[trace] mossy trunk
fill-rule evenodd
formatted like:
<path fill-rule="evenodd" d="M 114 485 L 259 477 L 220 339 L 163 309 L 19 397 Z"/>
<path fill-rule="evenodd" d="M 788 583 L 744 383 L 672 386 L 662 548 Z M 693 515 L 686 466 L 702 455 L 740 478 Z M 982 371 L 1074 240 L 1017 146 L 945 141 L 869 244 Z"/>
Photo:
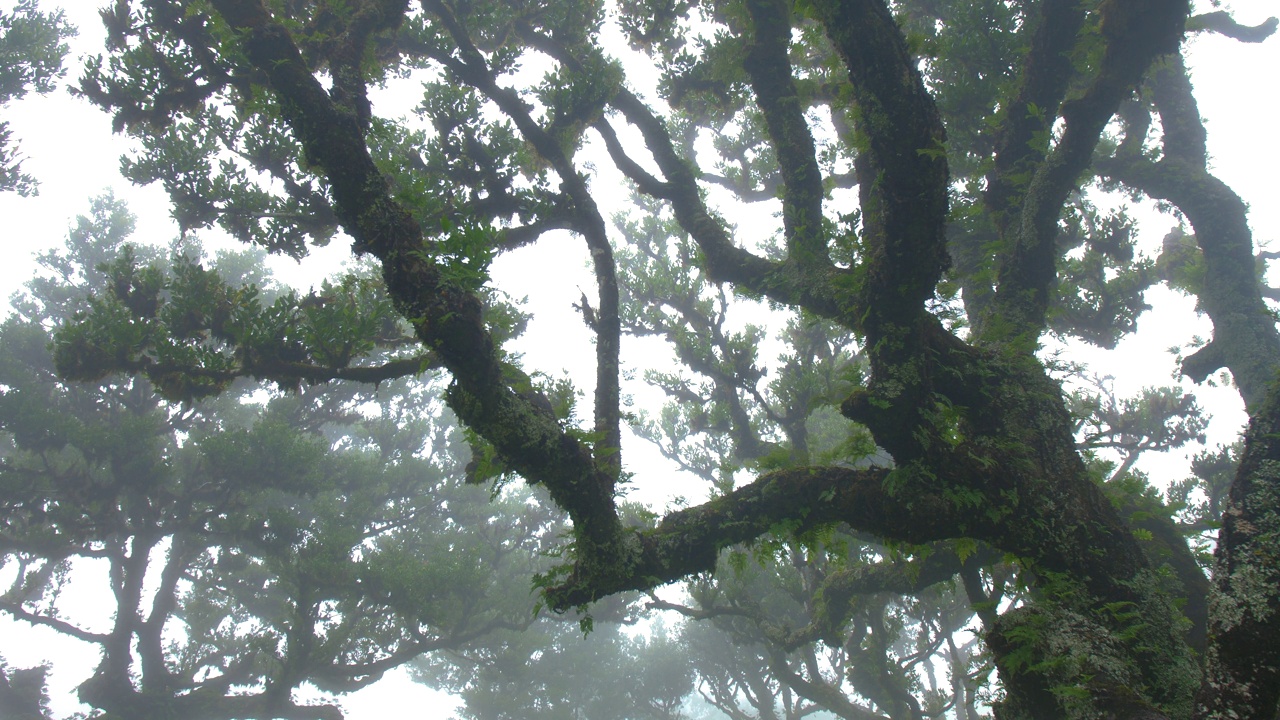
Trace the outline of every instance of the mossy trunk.
<path fill-rule="evenodd" d="M 1196 700 L 1196 720 L 1214 718 L 1238 718 L 1242 720 L 1274 720 L 1280 710 L 1280 384 L 1273 384 L 1268 396 L 1254 414 L 1247 432 L 1244 451 L 1223 517 L 1215 557 L 1213 587 L 1210 597 L 1209 649 L 1205 662 L 1204 681 Z"/>

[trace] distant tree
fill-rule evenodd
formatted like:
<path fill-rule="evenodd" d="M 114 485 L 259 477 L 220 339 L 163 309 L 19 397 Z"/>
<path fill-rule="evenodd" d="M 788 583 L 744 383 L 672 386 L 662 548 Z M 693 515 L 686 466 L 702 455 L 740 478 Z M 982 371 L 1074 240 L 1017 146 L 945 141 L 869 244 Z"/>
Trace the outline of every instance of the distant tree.
<path fill-rule="evenodd" d="M 1275 718 L 1280 690 L 1280 474 L 1280 392 L 1275 386 L 1280 336 L 1264 295 L 1244 202 L 1209 171 L 1204 131 L 1180 48 L 1187 32 L 1218 32 L 1252 43 L 1270 36 L 1277 22 L 1245 28 L 1223 11 L 1194 15 L 1188 0 L 1138 0 L 940 3 L 845 0 L 707 2 L 552 0 L 520 3 L 473 1 L 122 0 L 105 13 L 110 52 L 86 71 L 79 89 L 141 143 L 123 169 L 133 181 L 162 183 L 184 234 L 212 227 L 294 257 L 344 231 L 382 277 L 222 319 L 216 303 L 189 308 L 160 272 L 123 258 L 88 307 L 56 335 L 56 357 L 64 377 L 96 382 L 123 371 L 148 379 L 167 400 L 189 402 L 231 392 L 248 375 L 289 387 L 322 380 L 365 380 L 387 361 L 377 333 L 392 306 L 413 330 L 418 368 L 446 371 L 444 400 L 469 431 L 474 481 L 523 477 L 572 519 L 563 563 L 538 577 L 548 607 L 565 612 L 619 594 L 720 572 L 687 613 L 717 615 L 732 644 L 697 643 L 700 690 L 734 719 L 827 711 L 851 719 L 984 713 L 969 693 L 994 671 L 997 718 Z M 1136 327 L 1145 289 L 1159 280 L 1193 294 L 1214 325 L 1213 339 L 1182 360 L 1181 371 L 1196 382 L 1227 369 L 1254 417 L 1223 510 L 1211 588 L 1161 497 L 1124 466 L 1134 454 L 1197 435 L 1193 406 L 1180 392 L 1153 391 L 1134 403 L 1069 399 L 1062 371 L 1038 352 L 1049 334 L 1110 348 Z M 578 306 L 596 342 L 592 417 L 577 419 L 571 387 L 543 382 L 502 346 L 512 330 L 487 270 L 494 257 L 534 243 L 562 242 L 565 230 L 584 241 L 598 285 Z M 624 473 L 623 333 L 665 337 L 683 368 L 649 377 L 676 402 L 640 429 L 713 489 L 711 499 L 636 526 L 623 511 Z M 1095 196 L 1110 189 L 1155 198 L 1190 224 L 1158 259 L 1141 256 L 1130 215 L 1100 210 Z M 405 79 L 421 84 L 423 102 L 409 118 L 382 117 L 369 88 Z M 607 175 L 591 172 L 609 161 L 642 198 L 611 228 Z M 287 549 L 356 547 L 321 520 Z M 430 572 L 442 539 L 424 534 L 398 567 Z M 719 563 L 755 542 L 759 569 L 739 561 L 741 593 Z M 967 602 L 983 647 L 964 643 L 959 603 Z M 144 693 L 118 674 L 100 682 L 113 693 Z M 1120 465 L 1099 464 L 1089 446 L 1119 449 Z M 329 486 L 304 474 L 291 489 L 322 494 Z M 297 396 L 338 403 L 340 386 Z M 747 304 L 756 323 L 729 322 Z M 193 445 L 235 443 L 226 432 Z"/>
<path fill-rule="evenodd" d="M 693 689 L 694 677 L 684 648 L 659 625 L 656 632 L 649 630 L 629 635 L 618 622 L 596 622 L 592 631 L 584 635 L 578 624 L 561 618 L 545 617 L 528 629 L 517 632 L 497 632 L 461 652 L 431 656 L 418 667 L 421 681 L 455 693 L 462 701 L 461 716 L 476 720 L 683 720 L 682 706 Z"/>
<path fill-rule="evenodd" d="M 413 380 L 425 361 L 403 334 L 378 281 L 352 274 L 304 298 L 273 285 L 262 271 L 260 254 L 224 255 L 212 262 L 189 242 L 175 244 L 168 255 L 126 243 L 134 222 L 120 203 L 108 197 L 95 201 L 90 216 L 80 218 L 64 249 L 41 256 L 42 273 L 14 301 L 14 313 L 0 327 L 0 504 L 4 519 L 0 554 L 15 579 L 0 597 L 0 613 L 81 640 L 102 656 L 94 675 L 79 688 L 79 699 L 115 718 L 342 717 L 336 704 L 299 704 L 292 693 L 304 682 L 333 694 L 355 690 L 428 651 L 460 646 L 498 628 L 519 629 L 533 618 L 527 578 L 546 567 L 540 556 L 560 520 L 552 506 L 520 491 L 492 500 L 487 489 L 464 484 L 465 443 L 440 404 L 437 385 Z M 103 339 L 66 331 L 51 345 L 51 331 L 85 314 L 117 317 L 113 339 L 165 348 L 144 356 L 155 382 L 112 372 L 91 383 L 67 382 L 54 375 L 54 359 L 85 372 L 102 362 Z M 258 336 L 256 355 L 237 368 L 194 376 L 164 373 L 171 364 L 213 356 L 210 338 Z M 35 702 L 40 669 L 4 671 L 0 707 L 6 718 Z M 97 594 L 104 610 L 99 618 L 68 617 L 61 601 L 71 592 Z M 265 386 L 237 371 L 245 366 L 290 369 L 289 393 Z M 334 372 L 315 362 L 358 346 L 365 365 Z M 128 357 L 130 348 L 115 346 L 113 358 Z M 371 382 L 342 381 L 343 374 Z"/>
<path fill-rule="evenodd" d="M 31 91 L 44 94 L 54 89 L 54 82 L 64 74 L 63 62 L 68 50 L 64 40 L 74 34 L 74 29 L 67 25 L 62 11 L 45 13 L 37 9 L 37 0 L 22 0 L 9 12 L 0 12 L 0 109 L 8 111 L 11 102 L 21 98 Z M 36 193 L 36 180 L 21 170 L 21 156 L 7 120 L 0 120 L 0 191 L 13 191 L 25 196 Z"/>

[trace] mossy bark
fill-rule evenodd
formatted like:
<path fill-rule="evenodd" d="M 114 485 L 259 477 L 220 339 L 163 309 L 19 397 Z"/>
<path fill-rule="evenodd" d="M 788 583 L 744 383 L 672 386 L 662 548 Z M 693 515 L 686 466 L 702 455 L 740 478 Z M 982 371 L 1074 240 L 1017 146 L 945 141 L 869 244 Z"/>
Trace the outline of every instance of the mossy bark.
<path fill-rule="evenodd" d="M 1237 718 L 1244 720 L 1274 720 L 1280 710 L 1280 384 L 1274 384 L 1264 403 L 1257 409 L 1247 431 L 1244 451 L 1223 517 L 1215 555 L 1213 589 L 1210 599 L 1209 651 L 1205 661 L 1205 677 L 1196 701 L 1196 719 Z"/>

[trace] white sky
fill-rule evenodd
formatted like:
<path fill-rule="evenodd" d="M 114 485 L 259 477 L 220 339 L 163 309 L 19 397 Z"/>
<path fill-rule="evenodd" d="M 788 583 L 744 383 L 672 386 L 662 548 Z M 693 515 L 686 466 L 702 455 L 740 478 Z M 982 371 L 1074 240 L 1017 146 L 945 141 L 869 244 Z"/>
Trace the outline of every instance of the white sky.
<path fill-rule="evenodd" d="M 23 169 L 42 182 L 40 196 L 31 199 L 0 193 L 0 217 L 4 217 L 0 296 L 6 298 L 33 275 L 33 254 L 60 245 L 74 216 L 87 211 L 89 199 L 111 188 L 138 216 L 137 241 L 165 243 L 177 234 L 161 189 L 132 187 L 118 175 L 118 156 L 127 146 L 126 139 L 111 134 L 109 118 L 63 90 L 14 103 L 3 111 L 26 158 Z M 1275 168 L 1280 166 L 1280 145 L 1270 134 L 1270 124 L 1280 113 L 1273 77 L 1280 71 L 1280 37 L 1262 45 L 1246 45 L 1213 35 L 1191 39 L 1189 57 L 1198 98 L 1208 128 L 1213 170 L 1249 203 L 1255 240 L 1265 246 L 1280 240 L 1280 206 Z M 529 270 L 533 267 L 565 267 L 559 248 L 502 259 L 493 268 L 499 284 L 516 296 L 529 294 L 536 308 L 551 308 L 556 318 L 536 320 L 523 348 L 531 365 L 555 372 L 570 355 L 578 360 L 570 370 L 577 377 L 591 377 L 593 352 L 586 333 L 569 308 L 578 298 L 578 285 L 592 295 L 594 284 L 585 270 L 575 279 Z M 1191 300 L 1153 289 L 1147 300 L 1157 308 L 1140 321 L 1139 334 L 1125 341 L 1119 352 L 1085 351 L 1083 357 L 1114 378 L 1117 391 L 1126 396 L 1145 386 L 1173 383 L 1174 365 L 1166 349 L 1212 333 L 1207 319 L 1194 317 Z M 27 632 L 2 622 L 3 652 L 14 665 L 34 664 L 45 657 L 56 657 L 55 710 L 65 714 L 77 709 L 70 690 L 96 664 L 96 653 L 85 653 L 83 645 L 43 632 Z M 372 720 L 409 707 L 422 710 L 426 717 L 446 717 L 452 702 L 414 684 L 402 673 L 367 691 L 344 699 L 351 720 Z M 1244 420 L 1238 397 L 1231 388 L 1196 388 L 1200 401 L 1216 415 L 1210 430 L 1210 446 L 1235 439 Z M 93 2 L 76 2 L 66 9 L 69 18 L 81 31 L 74 41 L 69 76 L 74 79 L 81 62 L 75 57 L 100 49 L 102 32 Z M 276 264 L 278 273 L 311 284 L 348 254 L 341 241 L 336 241 L 301 269 L 284 260 Z M 625 457 L 639 479 L 671 476 L 654 450 L 632 444 Z M 1256 24 L 1277 11 L 1270 0 L 1240 0 L 1225 5 L 1243 23 Z M 1151 459 L 1139 465 L 1158 479 L 1174 480 L 1186 473 L 1185 456 Z M 1161 238 L 1174 221 L 1161 216 L 1142 227 L 1148 253 L 1157 252 Z M 674 490 L 666 483 L 650 496 L 657 501 Z M 585 266 L 586 253 L 575 244 L 571 249 Z"/>

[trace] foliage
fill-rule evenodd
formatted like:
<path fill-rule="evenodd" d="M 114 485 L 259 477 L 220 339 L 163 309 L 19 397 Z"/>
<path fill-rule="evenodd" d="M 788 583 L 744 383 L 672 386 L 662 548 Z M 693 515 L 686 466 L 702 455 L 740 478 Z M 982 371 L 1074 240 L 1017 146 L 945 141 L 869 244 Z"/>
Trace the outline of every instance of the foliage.
<path fill-rule="evenodd" d="M 36 0 L 22 0 L 9 12 L 0 11 L 0 109 L 9 110 L 10 103 L 23 97 L 31 91 L 45 95 L 54 88 L 54 81 L 64 74 L 63 61 L 69 49 L 63 41 L 74 33 L 60 11 L 46 13 L 38 10 Z M 36 194 L 37 180 L 21 171 L 22 160 L 8 121 L 0 121 L 0 191 L 12 191 L 24 196 Z"/>
<path fill-rule="evenodd" d="M 1263 41 L 1277 23 L 1245 28 L 1223 12 L 1194 15 L 1187 0 L 993 2 L 548 0 L 540 1 L 122 0 L 103 13 L 110 51 L 87 66 L 77 89 L 139 143 L 124 173 L 165 187 L 183 236 L 212 229 L 295 258 L 343 233 L 371 267 L 303 297 L 218 271 L 181 243 L 165 257 L 122 248 L 56 282 L 89 291 L 87 300 L 34 291 L 5 346 L 26 350 L 3 396 L 15 406 L 62 408 L 13 416 L 5 482 L 21 483 L 39 454 L 59 476 L 51 497 L 10 509 L 16 524 L 60 551 L 13 557 L 33 570 L 12 592 L 9 614 L 47 625 L 50 598 L 18 599 L 61 578 L 59 561 L 84 549 L 122 567 L 167 553 L 175 608 L 191 605 L 188 643 L 220 641 L 135 682 L 113 644 L 83 695 L 113 713 L 137 713 L 142 701 L 184 707 L 202 682 L 223 706 L 277 714 L 303 679 L 338 690 L 364 683 L 348 659 L 383 665 L 431 650 L 421 677 L 463 695 L 469 717 L 593 714 L 676 717 L 691 688 L 730 718 L 981 716 L 1207 718 L 1258 706 L 1257 718 L 1276 714 L 1266 675 L 1280 670 L 1273 544 L 1277 333 L 1242 200 L 1209 171 L 1204 129 L 1180 52 L 1188 30 Z M 1040 352 L 1046 335 L 1112 348 L 1133 332 L 1155 282 L 1195 295 L 1215 334 L 1179 367 L 1194 382 L 1226 369 L 1256 417 L 1228 491 L 1216 468 L 1163 497 L 1132 469 L 1136 457 L 1201 438 L 1206 421 L 1190 392 L 1154 387 L 1131 399 L 1066 377 Z M 572 386 L 548 382 L 504 345 L 522 326 L 489 268 L 527 247 L 562 244 L 568 235 L 584 243 L 596 285 L 576 306 L 595 343 L 591 412 L 578 415 Z M 701 484 L 698 504 L 639 516 L 622 496 L 651 478 L 626 465 L 625 422 Z M 664 340 L 679 364 L 644 373 L 669 401 L 662 410 L 631 413 L 624 402 L 624 335 Z M 1143 254 L 1130 213 L 1099 209 L 1111 189 L 1158 200 L 1185 220 L 1156 259 Z M 542 604 L 598 629 L 571 652 L 572 625 L 533 617 L 494 584 L 522 573 L 537 580 Z M 642 641 L 615 628 L 633 591 L 690 621 Z M 1212 589 L 1174 516 L 1195 524 L 1226 517 Z M 416 112 L 388 118 L 374 90 L 410 85 L 424 94 Z M 168 612 L 131 610 L 141 653 Z M 444 405 L 465 426 L 477 460 L 466 469 Z M 468 501 L 462 477 L 495 484 L 491 509 Z M 251 378 L 279 391 L 250 419 Z M 223 694 L 201 668 L 262 692 Z M 97 509 L 130 532 L 97 541 Z M 54 355 L 62 381 L 37 351 L 55 321 Z M 1228 649 L 1220 639 L 1245 628 L 1263 640 Z M 117 420 L 112 426 L 70 411 L 74 400 Z M 676 657 L 670 675 L 628 656 Z M 401 380 L 426 370 L 436 394 Z M 502 482 L 518 476 L 541 494 L 525 496 Z M 554 549 L 559 561 L 548 568 L 527 553 Z M 251 576 L 228 581 L 223 559 Z"/>
<path fill-rule="evenodd" d="M 419 665 L 420 680 L 456 693 L 463 702 L 462 717 L 498 720 L 561 718 L 577 720 L 673 720 L 680 717 L 681 702 L 691 693 L 693 679 L 683 645 L 658 626 L 645 636 L 630 636 L 616 623 L 600 624 L 584 637 L 577 624 L 561 618 L 545 618 L 522 632 L 497 633 L 455 657 L 434 659 Z"/>
<path fill-rule="evenodd" d="M 198 710 L 202 717 L 278 716 L 306 712 L 332 718 L 335 705 L 296 706 L 291 691 L 304 682 L 338 694 L 362 687 L 424 652 L 456 646 L 498 627 L 519 627 L 528 622 L 527 580 L 558 520 L 543 501 L 512 493 L 492 502 L 486 490 L 462 483 L 467 451 L 454 424 L 439 411 L 438 387 L 417 380 L 418 361 L 380 384 L 295 382 L 287 394 L 229 375 L 210 399 L 111 371 L 89 383 L 61 381 L 52 366 L 66 344 L 51 344 L 50 331 L 87 312 L 157 322 L 145 332 L 186 341 L 190 352 L 216 357 L 217 336 L 251 328 L 287 297 L 262 273 L 260 255 L 224 256 L 212 267 L 190 242 L 176 246 L 171 261 L 126 243 L 133 221 L 121 204 L 109 197 L 97 200 L 68 237 L 66 249 L 41 256 L 45 275 L 31 283 L 0 330 L 0 426 L 3 430 L 4 559 L 15 575 L 1 605 L 13 617 L 75 637 L 103 653 L 95 675 L 80 687 L 80 699 L 119 718 Z M 369 280 L 349 275 L 316 293 L 313 323 L 293 321 L 275 342 L 304 348 L 327 347 L 315 333 L 364 329 L 355 339 L 387 331 L 367 305 L 354 317 L 342 310 Z M 97 591 L 115 600 L 103 618 L 62 619 L 61 601 L 72 589 L 81 594 L 98 571 L 111 582 Z M 133 356 L 159 364 L 176 361 L 155 351 Z M 115 337 L 139 338 L 140 330 L 120 325 Z M 327 357 L 313 350 L 292 361 L 300 370 L 311 357 Z M 8 675 L 10 684 L 33 682 L 21 670 Z M 157 345 L 181 357 L 182 347 L 166 339 Z"/>

